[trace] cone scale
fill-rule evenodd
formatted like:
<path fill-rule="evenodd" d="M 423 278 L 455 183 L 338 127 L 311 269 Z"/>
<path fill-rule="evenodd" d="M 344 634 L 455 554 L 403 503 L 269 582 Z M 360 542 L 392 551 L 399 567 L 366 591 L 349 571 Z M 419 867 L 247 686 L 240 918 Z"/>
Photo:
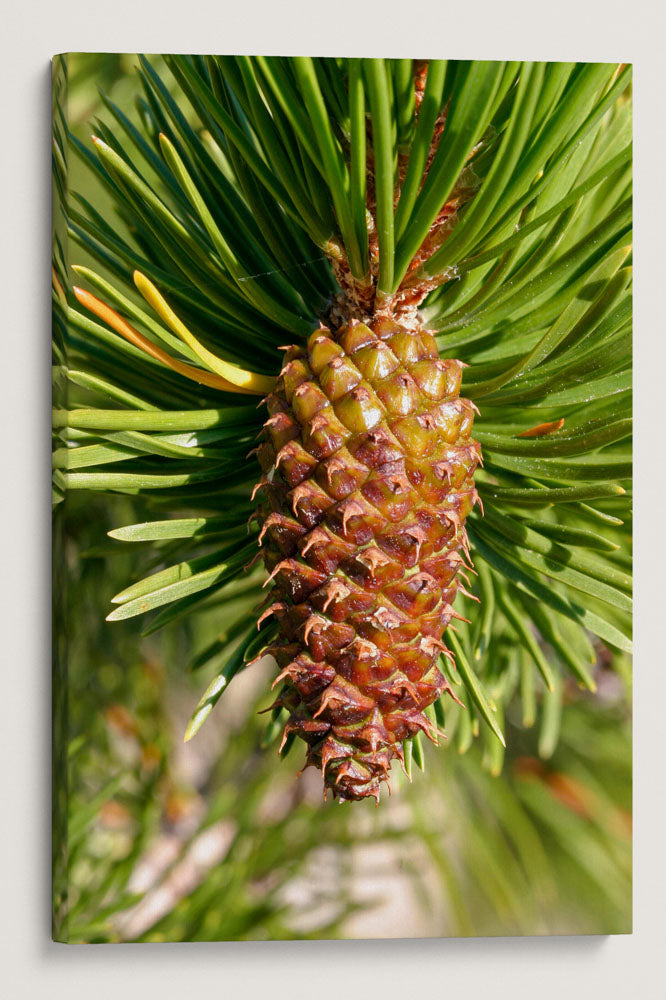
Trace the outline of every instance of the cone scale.
<path fill-rule="evenodd" d="M 440 359 L 434 337 L 417 322 L 404 323 L 382 315 L 363 323 L 356 319 L 316 330 L 303 347 L 289 347 L 276 387 L 266 400 L 269 415 L 258 455 L 263 475 L 258 485 L 260 541 L 272 591 L 266 615 L 276 616 L 280 637 L 268 650 L 279 664 L 277 704 L 290 712 L 282 740 L 294 733 L 307 743 L 307 763 L 322 771 L 325 790 L 346 801 L 378 795 L 394 759 L 403 760 L 402 742 L 422 731 L 433 740 L 437 735 L 424 710 L 450 688 L 437 663 L 441 654 L 451 656 L 442 637 L 453 616 L 460 570 L 469 558 L 464 521 L 479 498 L 473 483 L 481 447 L 471 438 L 474 404 L 459 396 L 462 367 L 459 361 Z"/>

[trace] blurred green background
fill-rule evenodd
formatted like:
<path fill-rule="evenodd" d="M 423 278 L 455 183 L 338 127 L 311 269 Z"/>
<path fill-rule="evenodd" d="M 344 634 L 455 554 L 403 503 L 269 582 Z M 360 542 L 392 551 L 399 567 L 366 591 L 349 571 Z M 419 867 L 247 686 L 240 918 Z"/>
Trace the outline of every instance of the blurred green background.
<path fill-rule="evenodd" d="M 414 767 L 411 783 L 399 772 L 392 779 L 393 795 L 380 803 L 323 803 L 319 776 L 311 769 L 296 777 L 298 751 L 285 762 L 262 744 L 267 722 L 258 712 L 270 703 L 271 664 L 265 661 L 236 677 L 205 728 L 187 745 L 182 735 L 203 688 L 216 669 L 215 659 L 193 676 L 182 665 L 224 632 L 225 618 L 214 604 L 143 639 L 136 621 L 105 623 L 111 597 L 137 575 L 135 551 L 105 537 L 110 528 L 143 520 L 144 501 L 72 494 L 55 509 L 54 594 L 56 618 L 54 936 L 75 942 L 592 933 L 621 933 L 631 931 L 631 717 L 627 658 L 598 648 L 597 696 L 585 695 L 572 683 L 564 688 L 564 712 L 544 711 L 538 725 L 526 726 L 518 702 L 505 720 L 508 748 L 501 772 L 494 748 L 463 729 L 468 715 L 447 717 L 448 746 L 426 748 L 424 773 Z M 68 110 L 72 131 L 87 143 L 96 114 L 105 117 L 97 86 L 133 117 L 135 56 L 106 54 L 70 56 Z M 70 163 L 71 186 L 94 202 L 101 213 L 108 207 L 77 159 Z M 75 261 L 85 263 L 85 255 L 76 248 Z"/>

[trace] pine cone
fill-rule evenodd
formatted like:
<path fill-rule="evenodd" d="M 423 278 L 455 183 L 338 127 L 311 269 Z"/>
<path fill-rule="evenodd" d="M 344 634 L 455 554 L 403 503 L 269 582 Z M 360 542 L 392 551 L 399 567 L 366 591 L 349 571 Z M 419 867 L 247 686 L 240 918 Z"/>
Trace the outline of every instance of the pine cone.
<path fill-rule="evenodd" d="M 468 551 L 464 521 L 478 498 L 473 477 L 481 451 L 471 436 L 474 404 L 459 397 L 462 366 L 457 360 L 440 360 L 433 336 L 423 329 L 412 330 L 382 317 L 368 325 L 354 320 L 333 335 L 325 326 L 311 335 L 306 349 L 290 347 L 275 390 L 266 400 L 269 412 L 259 456 L 264 475 L 258 485 L 265 499 L 258 509 L 264 560 L 279 597 L 266 613 L 277 616 L 281 637 L 270 649 L 281 668 L 275 684 L 284 683 L 277 703 L 291 710 L 283 738 L 293 731 L 308 744 L 307 763 L 322 769 L 326 788 L 342 799 L 378 798 L 394 757 L 402 761 L 402 742 L 423 730 L 431 739 L 437 736 L 424 710 L 450 687 L 436 664 L 441 653 L 451 655 L 442 641 L 460 585 L 456 575 Z"/>

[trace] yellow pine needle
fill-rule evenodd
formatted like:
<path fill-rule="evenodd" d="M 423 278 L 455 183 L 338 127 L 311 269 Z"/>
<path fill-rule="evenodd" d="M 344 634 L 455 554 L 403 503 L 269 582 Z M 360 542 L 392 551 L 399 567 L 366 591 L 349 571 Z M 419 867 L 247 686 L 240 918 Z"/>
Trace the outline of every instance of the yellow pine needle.
<path fill-rule="evenodd" d="M 204 364 L 238 389 L 265 396 L 274 388 L 275 378 L 258 374 L 244 370 L 223 360 L 203 346 L 173 311 L 159 291 L 147 277 L 136 269 L 133 276 L 135 285 L 144 298 L 171 330 L 193 350 Z"/>
<path fill-rule="evenodd" d="M 64 290 L 61 283 L 58 278 L 56 271 L 54 267 L 52 267 L 52 284 L 55 291 L 59 299 L 63 306 L 67 306 L 67 302 Z"/>
<path fill-rule="evenodd" d="M 74 286 L 73 291 L 78 301 L 87 309 L 106 323 L 121 336 L 153 358 L 180 374 L 200 384 L 230 392 L 239 392 L 238 388 L 217 375 L 191 366 L 172 357 L 141 334 L 108 305 L 86 290 Z"/>
<path fill-rule="evenodd" d="M 559 420 L 551 422 L 542 423 L 522 432 L 517 435 L 520 438 L 528 438 L 541 437 L 559 431 L 564 425 L 564 418 L 560 418 Z"/>

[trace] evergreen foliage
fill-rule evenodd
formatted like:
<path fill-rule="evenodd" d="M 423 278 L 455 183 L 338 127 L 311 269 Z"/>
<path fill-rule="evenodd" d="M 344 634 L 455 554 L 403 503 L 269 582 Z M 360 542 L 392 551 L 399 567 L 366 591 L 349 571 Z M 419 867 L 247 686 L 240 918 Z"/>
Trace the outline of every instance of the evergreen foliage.
<path fill-rule="evenodd" d="M 542 714 L 542 756 L 554 752 L 566 678 L 593 691 L 603 649 L 630 652 L 631 298 L 631 151 L 630 68 L 593 64 L 430 62 L 418 120 L 414 116 L 411 60 L 179 56 L 139 60 L 134 119 L 105 97 L 92 144 L 81 143 L 67 127 L 65 62 L 56 75 L 53 170 L 59 206 L 54 243 L 55 446 L 54 499 L 58 505 L 69 491 L 101 491 L 138 498 L 146 519 L 114 528 L 109 535 L 137 552 L 134 579 L 113 598 L 112 622 L 149 614 L 143 634 L 151 634 L 200 609 L 217 607 L 224 631 L 185 666 L 216 669 L 189 723 L 187 739 L 196 734 L 232 680 L 271 639 L 271 626 L 255 629 L 265 572 L 250 565 L 258 548 L 251 495 L 258 473 L 250 452 L 264 419 L 257 405 L 281 367 L 280 345 L 306 339 L 326 312 L 343 265 L 354 289 L 373 287 L 380 300 L 428 286 L 421 312 L 443 355 L 466 362 L 462 393 L 480 407 L 474 434 L 483 447 L 484 466 L 475 479 L 485 510 L 472 512 L 467 523 L 474 567 L 473 598 L 459 598 L 455 608 L 471 621 L 450 638 L 457 665 L 442 657 L 441 666 L 466 708 L 435 702 L 432 719 L 465 749 L 481 734 L 489 770 L 500 773 L 507 717 L 518 698 L 526 725 Z M 418 256 L 446 200 L 466 188 L 449 236 L 424 259 Z M 96 178 L 101 201 L 95 204 L 68 188 L 68 164 L 77 157 Z M 274 710 L 263 742 L 277 741 L 285 720 Z M 417 736 L 405 745 L 407 768 L 424 758 Z M 446 107 L 444 133 L 430 164 L 434 132 Z M 375 218 L 367 220 L 367 183 L 374 191 Z M 394 198 L 401 163 L 404 167 L 399 199 Z"/>

